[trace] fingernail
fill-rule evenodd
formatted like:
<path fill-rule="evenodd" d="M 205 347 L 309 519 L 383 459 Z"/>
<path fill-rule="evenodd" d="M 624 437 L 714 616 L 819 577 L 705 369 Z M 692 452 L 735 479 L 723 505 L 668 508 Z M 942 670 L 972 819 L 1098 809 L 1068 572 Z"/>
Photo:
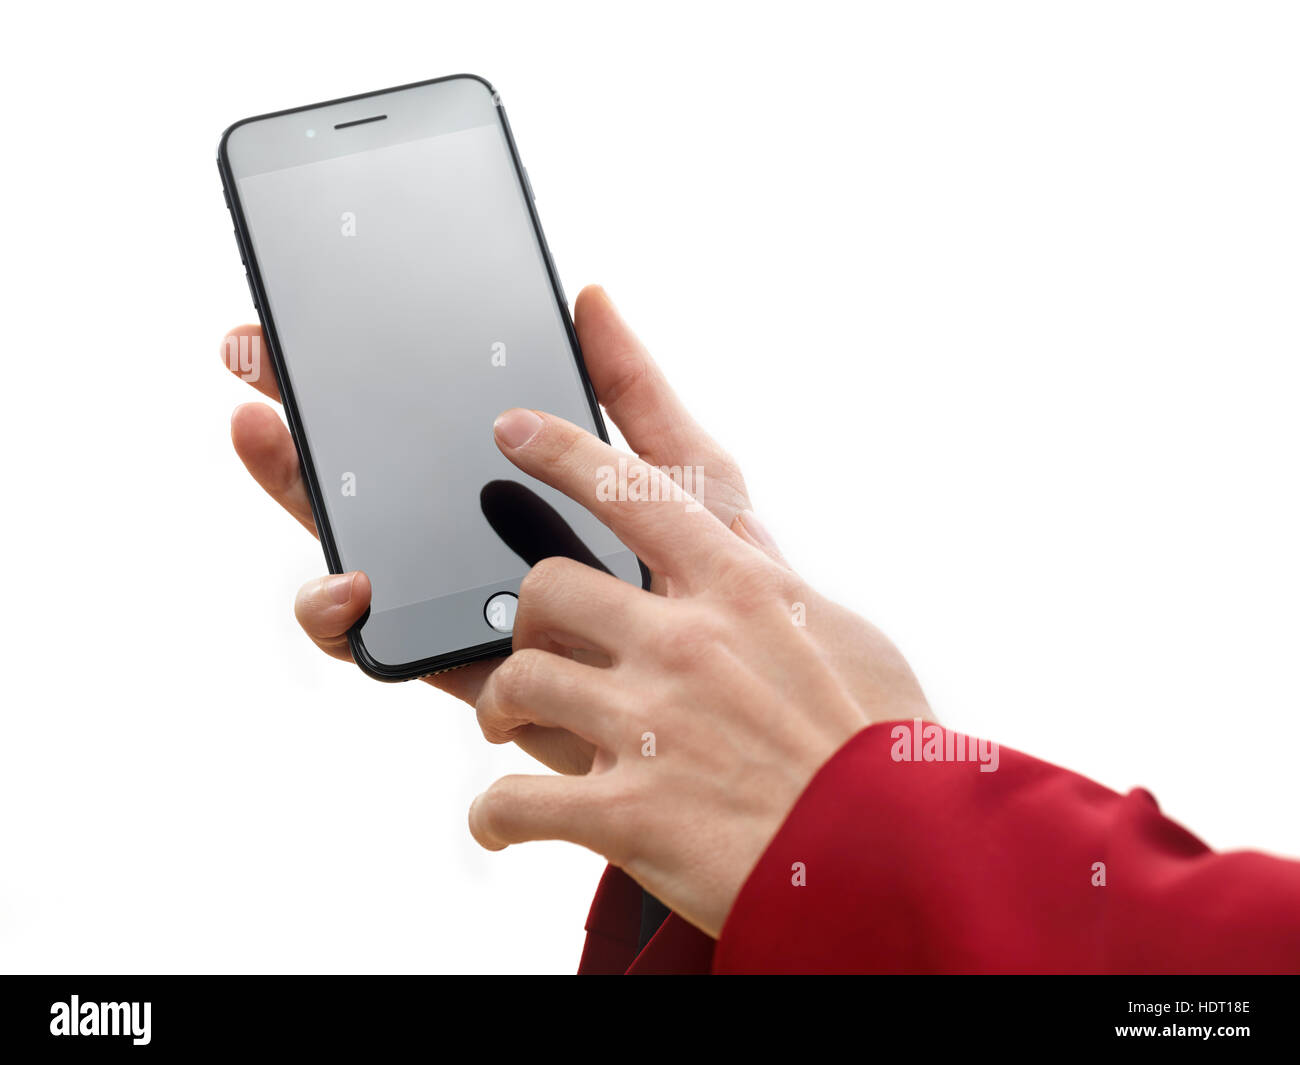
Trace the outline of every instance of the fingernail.
<path fill-rule="evenodd" d="M 356 573 L 351 573 L 329 577 L 325 581 L 325 590 L 334 603 L 340 605 L 348 603 L 352 596 L 352 589 L 355 579 Z"/>
<path fill-rule="evenodd" d="M 514 408 L 499 415 L 494 424 L 495 436 L 500 443 L 509 448 L 517 448 L 528 442 L 542 426 L 542 419 L 533 411 L 521 408 Z"/>
<path fill-rule="evenodd" d="M 780 550 L 773 537 L 763 524 L 759 521 L 752 510 L 741 511 L 740 519 L 746 530 L 760 545 L 769 550 L 778 554 Z"/>

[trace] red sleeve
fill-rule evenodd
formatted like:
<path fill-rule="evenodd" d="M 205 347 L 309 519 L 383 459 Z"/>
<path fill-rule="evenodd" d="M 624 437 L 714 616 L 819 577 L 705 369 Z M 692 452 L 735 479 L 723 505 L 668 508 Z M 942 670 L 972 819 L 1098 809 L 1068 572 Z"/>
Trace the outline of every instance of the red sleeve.
<path fill-rule="evenodd" d="M 1300 863 L 1249 852 L 1217 854 L 1160 812 L 1153 798 L 1141 789 L 1122 796 L 1070 772 L 1006 749 L 968 748 L 965 736 L 938 729 L 913 742 L 913 723 L 869 726 L 847 743 L 815 776 L 743 886 L 717 943 L 712 969 L 719 973 L 752 972 L 1102 972 L 1300 972 Z M 944 760 L 924 760 L 926 749 Z M 973 760 L 954 760 L 961 749 Z"/>
<path fill-rule="evenodd" d="M 711 970 L 715 941 L 674 913 L 670 914 L 642 949 L 638 951 L 642 889 L 623 871 L 610 864 L 602 877 L 586 923 L 587 935 L 579 968 L 579 975 L 646 974 L 708 974 Z"/>

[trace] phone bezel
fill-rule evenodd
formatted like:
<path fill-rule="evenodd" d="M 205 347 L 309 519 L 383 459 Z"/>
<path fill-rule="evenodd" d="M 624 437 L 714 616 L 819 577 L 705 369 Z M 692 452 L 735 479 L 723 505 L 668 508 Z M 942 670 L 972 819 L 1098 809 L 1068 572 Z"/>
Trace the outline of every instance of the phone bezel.
<path fill-rule="evenodd" d="M 291 383 L 278 352 L 279 345 L 274 322 L 269 312 L 262 277 L 256 260 L 228 154 L 228 141 L 235 130 L 247 124 L 293 114 L 300 114 L 345 103 L 381 97 L 451 80 L 470 79 L 481 83 L 491 95 L 538 244 L 598 436 L 608 444 L 609 438 L 595 392 L 588 376 L 569 308 L 536 210 L 531 187 L 523 167 L 500 95 L 486 78 L 472 74 L 455 74 L 253 116 L 235 122 L 223 132 L 218 149 L 217 160 L 227 206 L 232 216 L 235 233 L 289 427 L 299 457 L 313 515 L 330 573 L 343 573 L 341 560 L 323 502 L 322 491 L 306 440 Z M 383 681 L 403 681 L 436 674 L 481 660 L 510 654 L 513 642 L 507 637 L 395 666 L 377 661 L 366 647 L 360 633 L 369 611 L 347 633 L 354 661 L 366 674 Z M 643 590 L 649 588 L 650 573 L 638 558 Z"/>

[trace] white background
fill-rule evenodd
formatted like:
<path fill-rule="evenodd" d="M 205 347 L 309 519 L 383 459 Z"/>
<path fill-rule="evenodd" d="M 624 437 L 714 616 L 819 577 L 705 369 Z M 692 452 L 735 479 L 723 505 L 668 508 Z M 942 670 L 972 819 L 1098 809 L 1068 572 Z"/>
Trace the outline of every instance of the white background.
<path fill-rule="evenodd" d="M 421 684 L 381 686 L 311 648 L 290 614 L 295 588 L 324 569 L 319 548 L 251 483 L 227 443 L 230 409 L 254 396 L 218 360 L 222 331 L 252 315 L 213 160 L 220 131 L 243 116 L 456 72 L 482 73 L 503 93 L 566 289 L 603 281 L 704 423 L 743 461 L 757 509 L 806 578 L 878 622 L 902 646 L 944 721 L 1080 770 L 1115 788 L 1151 787 L 1167 811 L 1215 845 L 1300 854 L 1295 753 L 1300 747 L 1297 293 L 1300 277 L 1299 29 L 1292 5 L 1221 3 L 675 4 L 654 4 L 24 5 L 6 14 L 4 89 L 4 671 L 0 741 L 0 968 L 17 971 L 573 971 L 601 859 L 560 843 L 481 853 L 464 828 L 472 796 L 528 759 L 481 741 L 471 711 Z"/>

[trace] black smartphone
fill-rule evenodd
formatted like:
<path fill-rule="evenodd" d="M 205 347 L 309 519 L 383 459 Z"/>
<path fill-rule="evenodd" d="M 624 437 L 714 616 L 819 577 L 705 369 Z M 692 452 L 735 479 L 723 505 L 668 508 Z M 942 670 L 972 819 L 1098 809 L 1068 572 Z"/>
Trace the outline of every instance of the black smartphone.
<path fill-rule="evenodd" d="M 519 584 L 533 564 L 545 557 L 564 554 L 646 588 L 649 576 L 634 554 L 582 506 L 520 472 L 498 452 L 491 430 L 497 413 L 516 406 L 547 410 L 608 439 L 571 320 L 499 96 L 482 77 L 458 75 L 260 116 L 234 123 L 221 138 L 217 160 L 247 276 L 331 573 L 364 570 L 374 589 L 369 611 L 348 635 L 355 660 L 367 673 L 384 680 L 407 680 L 509 652 Z"/>

